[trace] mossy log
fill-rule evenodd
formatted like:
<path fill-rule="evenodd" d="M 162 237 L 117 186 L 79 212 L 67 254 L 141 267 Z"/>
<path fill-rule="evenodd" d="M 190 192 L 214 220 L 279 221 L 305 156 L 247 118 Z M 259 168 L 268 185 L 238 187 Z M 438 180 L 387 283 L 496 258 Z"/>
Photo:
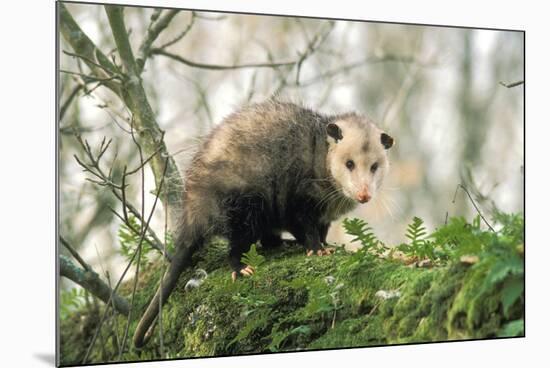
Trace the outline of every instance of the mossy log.
<path fill-rule="evenodd" d="M 217 240 L 196 255 L 195 267 L 183 273 L 178 287 L 162 311 L 163 352 L 162 357 L 158 324 L 153 338 L 141 351 L 127 346 L 121 360 L 127 361 L 247 354 L 252 353 L 367 346 L 501 337 L 523 334 L 524 298 L 519 298 L 510 306 L 503 306 L 501 290 L 498 283 L 492 288 L 482 290 L 481 285 L 489 270 L 471 263 L 455 262 L 440 267 L 424 268 L 408 266 L 399 261 L 372 257 L 361 259 L 341 249 L 329 256 L 307 257 L 300 246 L 286 244 L 278 249 L 260 251 L 266 259 L 254 276 L 232 282 L 226 262 L 226 244 Z M 61 323 L 61 361 L 63 365 L 80 364 L 95 331 L 100 311 L 81 310 Z M 89 358 L 90 362 L 117 361 L 119 341 L 125 320 L 121 315 L 107 321 Z M 130 337 L 141 313 L 154 292 L 163 267 L 159 262 L 152 263 L 146 273 L 140 277 L 135 316 L 130 326 Z M 200 267 L 209 275 L 200 286 L 186 289 L 185 285 Z M 120 291 L 125 297 L 131 297 L 130 283 Z"/>

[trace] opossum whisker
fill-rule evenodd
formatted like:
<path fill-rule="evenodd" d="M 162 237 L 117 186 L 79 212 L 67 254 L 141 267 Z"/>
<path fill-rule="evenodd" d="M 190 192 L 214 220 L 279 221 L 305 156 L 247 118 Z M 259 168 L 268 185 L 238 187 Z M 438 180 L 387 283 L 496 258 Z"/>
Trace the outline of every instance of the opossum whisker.
<path fill-rule="evenodd" d="M 386 188 L 384 188 L 383 195 L 384 193 L 383 198 L 386 202 L 392 209 L 397 211 L 397 213 L 401 214 L 404 212 L 402 208 L 397 201 L 393 198 L 391 194 L 386 195 Z"/>
<path fill-rule="evenodd" d="M 339 188 L 335 188 L 327 193 L 324 197 L 322 197 L 320 201 L 317 203 L 316 208 L 325 208 L 323 207 L 329 205 L 332 200 L 338 197 L 341 193 L 341 189 Z"/>
<path fill-rule="evenodd" d="M 390 218 L 393 220 L 391 221 L 395 221 L 395 219 L 393 213 L 391 209 L 387 204 L 385 200 L 385 198 L 381 197 L 380 200 L 380 202 L 383 207 L 390 216 Z"/>

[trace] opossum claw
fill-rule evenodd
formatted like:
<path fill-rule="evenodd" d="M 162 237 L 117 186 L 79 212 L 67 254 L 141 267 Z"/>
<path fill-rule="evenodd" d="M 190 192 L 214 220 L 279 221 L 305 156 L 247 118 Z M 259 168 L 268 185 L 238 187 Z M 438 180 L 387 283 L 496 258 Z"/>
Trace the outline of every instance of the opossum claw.
<path fill-rule="evenodd" d="M 237 271 L 233 271 L 231 274 L 232 281 L 235 282 L 239 274 L 245 276 L 250 276 L 254 274 L 255 272 L 254 268 L 251 266 L 246 266 L 239 270 L 238 274 Z"/>
<path fill-rule="evenodd" d="M 247 266 L 240 270 L 240 273 L 246 276 L 251 276 L 255 272 L 254 268 L 250 266 Z"/>
<path fill-rule="evenodd" d="M 322 248 L 315 251 L 311 249 L 307 251 L 306 255 L 308 256 L 308 257 L 313 255 L 314 253 L 318 256 L 332 255 L 331 254 L 336 250 L 333 248 Z"/>
<path fill-rule="evenodd" d="M 323 248 L 323 251 L 325 255 L 330 255 L 334 253 L 335 252 L 335 248 Z"/>

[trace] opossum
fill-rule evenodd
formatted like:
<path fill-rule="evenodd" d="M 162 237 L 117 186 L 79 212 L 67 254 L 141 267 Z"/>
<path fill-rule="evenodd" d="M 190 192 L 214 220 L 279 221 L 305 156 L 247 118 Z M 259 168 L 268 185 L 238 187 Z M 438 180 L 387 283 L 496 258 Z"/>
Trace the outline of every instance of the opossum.
<path fill-rule="evenodd" d="M 255 270 L 241 263 L 241 256 L 258 240 L 263 247 L 275 247 L 281 244 L 281 232 L 286 231 L 292 234 L 297 242 L 305 246 L 307 255 L 324 255 L 330 253 L 325 247 L 327 231 L 331 222 L 356 207 L 358 203 L 366 203 L 375 195 L 390 167 L 386 150 L 392 147 L 394 140 L 364 116 L 353 112 L 337 115 L 326 115 L 293 103 L 271 99 L 265 102 L 249 105 L 230 115 L 208 135 L 186 172 L 182 214 L 176 243 L 176 253 L 159 288 L 142 317 L 134 334 L 134 346 L 141 347 L 150 337 L 160 304 L 164 304 L 175 286 L 182 271 L 189 265 L 192 254 L 211 236 L 218 235 L 227 238 L 230 246 L 229 259 L 233 272 L 231 277 L 251 275 Z"/>

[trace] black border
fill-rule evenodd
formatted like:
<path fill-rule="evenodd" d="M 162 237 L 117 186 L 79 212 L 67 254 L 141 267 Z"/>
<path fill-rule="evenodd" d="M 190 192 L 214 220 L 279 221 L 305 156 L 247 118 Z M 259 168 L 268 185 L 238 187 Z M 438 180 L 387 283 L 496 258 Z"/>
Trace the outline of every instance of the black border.
<path fill-rule="evenodd" d="M 192 360 L 199 359 L 213 359 L 218 358 L 281 354 L 342 350 L 376 348 L 389 348 L 399 346 L 422 345 L 469 342 L 485 342 L 498 340 L 521 339 L 526 337 L 527 324 L 526 307 L 527 302 L 526 263 L 526 254 L 527 248 L 525 244 L 523 261 L 524 267 L 524 287 L 525 301 L 523 314 L 524 318 L 524 331 L 523 335 L 511 337 L 500 337 L 477 339 L 469 339 L 403 343 L 354 347 L 325 348 L 321 349 L 308 349 L 293 351 L 271 352 L 195 357 L 145 360 L 130 360 L 126 361 L 60 365 L 60 349 L 59 282 L 60 278 L 58 257 L 59 253 L 59 211 L 59 102 L 59 89 L 60 85 L 59 76 L 60 63 L 59 54 L 60 50 L 59 33 L 59 3 L 102 6 L 107 5 L 117 5 L 126 7 L 141 8 L 178 9 L 178 10 L 239 15 L 271 16 L 278 17 L 300 18 L 320 20 L 331 20 L 370 23 L 445 28 L 514 32 L 523 33 L 523 80 L 526 80 L 526 29 L 512 29 L 488 27 L 482 27 L 406 22 L 386 21 L 363 19 L 340 18 L 284 14 L 264 13 L 220 10 L 146 5 L 133 5 L 122 3 L 108 3 L 65 0 L 61 1 L 55 0 L 55 8 L 55 120 L 55 221 L 56 225 L 55 230 L 55 286 L 56 290 L 55 301 L 55 367 L 64 367 L 95 366 L 107 365 Z M 523 205 L 524 227 L 523 231 L 524 243 L 526 243 L 526 108 L 526 90 L 524 81 L 522 86 L 523 91 Z"/>

